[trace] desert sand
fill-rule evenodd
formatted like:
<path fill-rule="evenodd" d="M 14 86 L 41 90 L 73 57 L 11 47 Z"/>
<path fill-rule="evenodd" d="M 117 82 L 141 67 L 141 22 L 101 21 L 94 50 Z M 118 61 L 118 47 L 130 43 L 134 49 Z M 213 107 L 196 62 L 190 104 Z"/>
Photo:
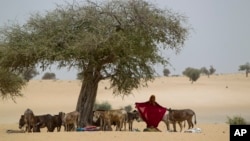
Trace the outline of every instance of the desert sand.
<path fill-rule="evenodd" d="M 82 140 L 95 141 L 99 140 L 124 141 L 139 141 L 137 140 L 150 141 L 154 140 L 161 141 L 218 141 L 229 141 L 229 125 L 225 123 L 227 121 L 227 117 L 240 116 L 244 118 L 249 122 L 250 120 L 250 78 L 246 78 L 244 73 L 237 73 L 235 74 L 227 74 L 213 75 L 209 78 L 206 76 L 201 76 L 198 81 L 191 84 L 187 77 L 182 76 L 176 77 L 158 77 L 152 82 L 148 83 L 148 87 L 143 87 L 133 91 L 131 95 L 123 97 L 112 95 L 112 90 L 106 89 L 109 85 L 109 81 L 101 81 L 98 88 L 97 102 L 109 102 L 113 109 L 119 108 L 130 105 L 134 108 L 134 103 L 147 101 L 151 94 L 156 95 L 156 100 L 159 104 L 168 108 L 177 109 L 181 109 L 188 108 L 192 109 L 196 112 L 197 120 L 196 128 L 201 128 L 201 133 L 167 132 L 164 123 L 159 123 L 159 129 L 163 132 L 142 132 L 146 125 L 144 122 L 135 122 L 133 127 L 140 130 L 140 132 L 116 131 L 106 132 L 100 131 L 86 132 L 58 132 L 48 133 L 43 128 L 41 133 L 6 133 L 7 130 L 18 130 L 18 120 L 27 108 L 31 108 L 36 115 L 47 114 L 56 114 L 61 111 L 68 112 L 75 110 L 77 100 L 80 90 L 81 82 L 77 80 L 31 80 L 28 84 L 22 91 L 24 96 L 16 99 L 16 104 L 11 100 L 0 100 L 0 141 L 7 141 L 21 140 L 30 141 L 37 140 L 35 141 L 74 140 Z"/>

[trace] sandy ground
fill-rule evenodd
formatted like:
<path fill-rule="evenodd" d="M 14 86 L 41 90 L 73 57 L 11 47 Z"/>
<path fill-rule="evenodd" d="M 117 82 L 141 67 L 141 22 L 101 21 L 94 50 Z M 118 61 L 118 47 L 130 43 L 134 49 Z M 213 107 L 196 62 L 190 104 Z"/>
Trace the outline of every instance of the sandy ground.
<path fill-rule="evenodd" d="M 0 141 L 24 140 L 29 141 L 34 140 L 38 141 L 71 140 L 85 140 L 92 141 L 101 140 L 128 141 L 126 140 L 136 141 L 140 140 L 149 141 L 155 140 L 159 141 L 163 140 L 174 141 L 229 141 L 229 125 L 225 123 L 227 121 L 227 117 L 240 116 L 244 118 L 249 122 L 250 120 L 250 78 L 246 78 L 243 72 L 239 74 L 232 74 L 214 75 L 209 78 L 205 76 L 201 76 L 198 81 L 193 84 L 185 77 L 163 77 L 157 78 L 146 88 L 141 88 L 133 91 L 133 95 L 122 97 L 112 95 L 112 90 L 104 89 L 109 86 L 109 81 L 104 81 L 100 82 L 98 92 L 97 101 L 101 103 L 106 101 L 110 103 L 113 109 L 119 108 L 130 105 L 134 107 L 134 103 L 147 101 L 151 94 L 156 95 L 156 101 L 163 106 L 174 109 L 192 108 L 196 113 L 197 121 L 195 128 L 201 128 L 201 133 L 167 132 L 164 123 L 159 123 L 159 128 L 163 132 L 142 132 L 146 124 L 143 122 L 134 122 L 134 127 L 140 130 L 141 132 L 130 132 L 126 131 L 118 132 L 114 131 L 110 132 L 94 131 L 96 132 L 59 132 L 47 133 L 44 128 L 41 133 L 15 133 L 9 134 L 5 132 L 8 130 L 18 130 L 18 120 L 27 108 L 31 108 L 36 115 L 45 114 L 56 114 L 61 111 L 66 112 L 72 112 L 75 108 L 80 89 L 81 82 L 76 80 L 66 81 L 68 80 L 34 80 L 30 81 L 23 91 L 24 97 L 17 98 L 15 104 L 12 100 L 0 101 Z"/>

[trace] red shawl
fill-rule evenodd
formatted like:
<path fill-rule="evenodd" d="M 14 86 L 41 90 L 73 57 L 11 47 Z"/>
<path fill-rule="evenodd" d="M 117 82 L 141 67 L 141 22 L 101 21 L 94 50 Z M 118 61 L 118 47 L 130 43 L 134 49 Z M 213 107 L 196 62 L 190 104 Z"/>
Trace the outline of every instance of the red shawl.
<path fill-rule="evenodd" d="M 163 107 L 157 103 L 154 104 L 156 105 L 152 105 L 152 104 L 148 102 L 144 102 L 142 103 L 135 103 L 136 107 L 138 110 L 140 114 L 142 119 L 146 122 L 148 128 L 149 127 L 153 127 L 157 128 L 159 123 L 162 119 L 164 115 L 167 110 L 165 107 Z"/>

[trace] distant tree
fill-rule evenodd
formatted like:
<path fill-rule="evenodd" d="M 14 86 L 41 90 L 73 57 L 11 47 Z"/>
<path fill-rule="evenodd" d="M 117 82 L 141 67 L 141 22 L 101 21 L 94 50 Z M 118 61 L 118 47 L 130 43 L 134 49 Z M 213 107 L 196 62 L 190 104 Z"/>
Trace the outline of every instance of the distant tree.
<path fill-rule="evenodd" d="M 36 69 L 35 67 L 31 67 L 33 68 L 29 68 L 25 71 L 24 71 L 22 75 L 25 80 L 28 81 L 30 80 L 39 74 L 39 73 Z"/>
<path fill-rule="evenodd" d="M 207 68 L 206 67 L 202 67 L 200 70 L 201 74 L 204 74 L 208 76 L 208 78 L 210 74 Z"/>
<path fill-rule="evenodd" d="M 189 67 L 187 68 L 183 71 L 183 75 L 187 76 L 188 78 L 189 76 L 189 79 L 191 82 L 192 83 L 196 81 L 197 81 L 200 76 L 200 72 L 201 74 L 200 69 L 198 69 Z"/>
<path fill-rule="evenodd" d="M 133 109 L 131 105 L 128 105 L 124 107 L 125 111 L 129 112 Z"/>
<path fill-rule="evenodd" d="M 246 64 L 242 65 L 239 66 L 239 71 L 245 71 L 246 73 L 246 77 L 248 77 L 248 73 L 250 73 L 250 63 L 248 61 Z"/>
<path fill-rule="evenodd" d="M 210 76 L 211 75 L 215 73 L 216 69 L 215 70 L 211 64 L 209 71 Z"/>
<path fill-rule="evenodd" d="M 202 67 L 200 70 L 201 73 L 207 75 L 208 77 L 213 74 L 215 74 L 213 73 L 217 70 L 212 67 L 214 66 L 210 66 L 210 67 L 209 71 L 206 67 Z"/>
<path fill-rule="evenodd" d="M 170 70 L 166 68 L 163 70 L 164 77 L 165 76 L 169 76 L 170 72 Z"/>
<path fill-rule="evenodd" d="M 51 79 L 56 79 L 56 77 L 55 73 L 51 73 L 47 72 L 43 75 L 42 79 L 44 80 L 48 79 L 46 80 Z"/>
<path fill-rule="evenodd" d="M 92 109 L 97 110 L 111 110 L 112 108 L 112 106 L 109 102 L 105 101 L 106 102 L 98 103 L 97 102 L 94 104 L 94 108 Z"/>

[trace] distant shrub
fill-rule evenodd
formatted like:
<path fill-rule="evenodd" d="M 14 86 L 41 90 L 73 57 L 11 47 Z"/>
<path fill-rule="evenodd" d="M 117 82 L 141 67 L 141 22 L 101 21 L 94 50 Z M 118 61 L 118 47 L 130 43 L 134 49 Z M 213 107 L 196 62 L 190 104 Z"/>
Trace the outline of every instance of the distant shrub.
<path fill-rule="evenodd" d="M 163 70 L 163 75 L 167 77 L 168 75 L 169 77 L 170 71 L 170 70 L 166 68 Z"/>
<path fill-rule="evenodd" d="M 55 73 L 51 73 L 47 72 L 43 75 L 42 79 L 44 80 L 55 79 L 56 79 L 56 77 Z"/>
<path fill-rule="evenodd" d="M 233 118 L 229 117 L 227 117 L 227 122 L 225 123 L 232 125 L 246 125 L 247 123 L 245 119 L 243 117 L 239 116 L 234 116 Z"/>
<path fill-rule="evenodd" d="M 94 110 L 111 110 L 112 108 L 111 104 L 106 101 L 107 102 L 99 103 L 95 103 L 94 108 Z"/>
<path fill-rule="evenodd" d="M 132 110 L 132 106 L 130 105 L 128 105 L 123 108 L 128 112 L 130 112 Z"/>

